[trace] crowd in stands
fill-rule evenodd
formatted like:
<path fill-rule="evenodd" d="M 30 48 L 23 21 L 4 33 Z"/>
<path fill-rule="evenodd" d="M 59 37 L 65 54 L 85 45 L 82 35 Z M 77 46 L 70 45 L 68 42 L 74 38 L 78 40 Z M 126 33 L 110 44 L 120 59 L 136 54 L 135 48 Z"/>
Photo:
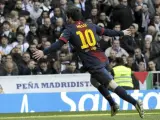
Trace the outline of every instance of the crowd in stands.
<path fill-rule="evenodd" d="M 110 62 L 110 69 L 116 65 L 116 58 L 123 58 L 124 64 L 132 69 L 132 71 L 156 71 L 160 70 L 160 4 L 160 0 L 90 0 L 0 0 L 0 76 L 21 75 L 30 75 L 53 74 L 61 74 L 82 73 L 86 72 L 83 68 L 82 64 L 73 47 L 69 43 L 64 45 L 60 50 L 48 56 L 46 56 L 38 61 L 33 58 L 33 53 L 38 49 L 43 50 L 48 47 L 53 43 L 58 40 L 62 32 L 67 24 L 67 20 L 66 11 L 68 7 L 74 5 L 78 7 L 81 11 L 83 16 L 82 21 L 88 23 L 92 23 L 96 24 L 101 27 L 106 28 L 112 29 L 118 31 L 126 29 L 131 29 L 131 36 L 126 36 L 122 37 L 96 36 L 99 40 L 99 45 L 103 51 L 104 51 Z"/>

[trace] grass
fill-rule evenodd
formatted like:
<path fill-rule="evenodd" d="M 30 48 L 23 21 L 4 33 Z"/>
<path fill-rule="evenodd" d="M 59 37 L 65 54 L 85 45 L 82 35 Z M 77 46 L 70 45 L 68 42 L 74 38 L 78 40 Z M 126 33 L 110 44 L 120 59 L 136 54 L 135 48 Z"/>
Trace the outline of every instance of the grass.
<path fill-rule="evenodd" d="M 0 114 L 0 120 L 141 120 L 141 119 L 136 111 L 120 111 L 116 116 L 112 117 L 110 115 L 110 111 L 105 111 L 107 112 L 64 112 L 42 113 L 35 113 L 17 114 Z M 160 120 L 160 110 L 152 110 L 148 111 L 145 111 L 145 118 L 142 120 Z"/>

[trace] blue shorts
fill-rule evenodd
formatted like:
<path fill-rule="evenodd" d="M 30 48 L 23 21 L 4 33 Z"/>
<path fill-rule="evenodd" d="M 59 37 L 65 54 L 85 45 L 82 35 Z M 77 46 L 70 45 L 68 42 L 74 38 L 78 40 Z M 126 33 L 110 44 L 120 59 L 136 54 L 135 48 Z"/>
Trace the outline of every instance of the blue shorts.
<path fill-rule="evenodd" d="M 101 68 L 90 70 L 89 71 L 90 75 L 91 73 L 91 78 L 92 80 L 96 80 L 98 82 L 102 85 L 108 86 L 108 84 L 109 84 L 112 79 L 113 81 L 113 76 L 110 74 L 106 68 L 107 67 L 103 67 Z M 106 64 L 108 67 L 108 62 Z"/>

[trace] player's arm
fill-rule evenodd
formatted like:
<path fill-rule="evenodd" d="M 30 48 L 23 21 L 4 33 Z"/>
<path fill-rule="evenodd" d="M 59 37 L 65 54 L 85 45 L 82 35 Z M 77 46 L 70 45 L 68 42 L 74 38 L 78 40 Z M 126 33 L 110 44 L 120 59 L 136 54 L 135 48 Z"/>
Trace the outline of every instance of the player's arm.
<path fill-rule="evenodd" d="M 60 40 L 56 41 L 58 42 L 53 43 L 50 47 L 43 50 L 44 55 L 47 55 L 60 49 L 65 43 L 64 41 Z"/>
<path fill-rule="evenodd" d="M 121 31 L 117 31 L 109 29 L 105 29 L 98 26 L 94 26 L 96 27 L 96 31 L 98 35 L 105 35 L 110 37 L 119 36 L 130 35 L 131 33 L 129 29 L 128 29 Z"/>
<path fill-rule="evenodd" d="M 53 52 L 55 52 L 61 48 L 65 43 L 67 43 L 70 37 L 70 35 L 69 30 L 65 29 L 61 35 L 58 41 L 54 43 L 48 48 L 44 49 L 43 51 L 39 50 L 36 51 L 33 55 L 34 58 L 39 60 L 39 59 L 44 57 L 44 55 L 47 55 Z"/>

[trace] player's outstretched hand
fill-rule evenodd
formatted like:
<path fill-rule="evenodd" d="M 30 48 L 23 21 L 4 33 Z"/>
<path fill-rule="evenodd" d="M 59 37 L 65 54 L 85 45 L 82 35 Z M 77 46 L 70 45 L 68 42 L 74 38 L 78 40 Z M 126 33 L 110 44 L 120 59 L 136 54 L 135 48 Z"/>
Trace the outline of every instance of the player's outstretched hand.
<path fill-rule="evenodd" d="M 33 57 L 38 60 L 44 57 L 44 55 L 43 51 L 39 50 L 38 50 L 33 53 Z"/>
<path fill-rule="evenodd" d="M 127 30 L 123 30 L 124 35 L 126 35 L 131 36 L 131 32 L 130 29 L 125 29 Z"/>

